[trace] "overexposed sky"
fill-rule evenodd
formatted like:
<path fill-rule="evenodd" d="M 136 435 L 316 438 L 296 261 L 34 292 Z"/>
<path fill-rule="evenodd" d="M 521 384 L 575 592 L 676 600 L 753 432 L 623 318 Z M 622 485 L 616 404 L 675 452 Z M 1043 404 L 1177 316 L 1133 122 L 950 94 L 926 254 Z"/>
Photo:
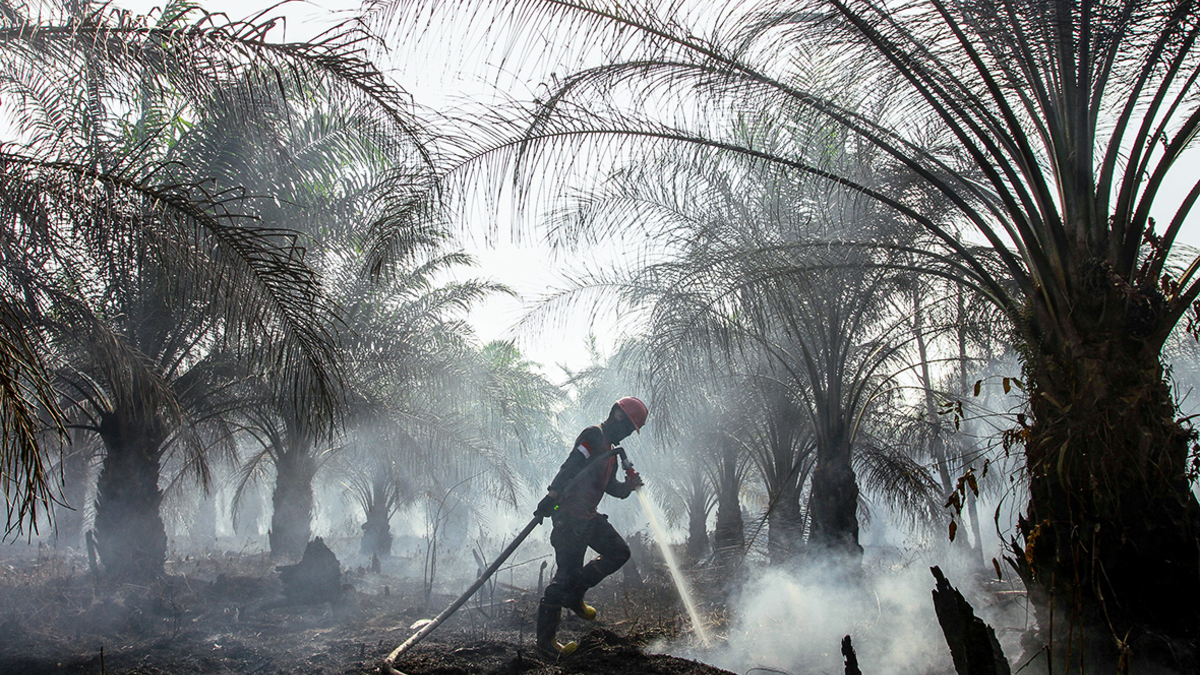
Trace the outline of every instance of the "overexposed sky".
<path fill-rule="evenodd" d="M 539 298 L 565 287 L 576 263 L 554 259 L 547 247 L 530 234 L 535 230 L 527 225 L 518 243 L 510 236 L 514 227 L 494 224 L 495 218 L 506 219 L 503 215 L 474 216 L 464 246 L 479 260 L 479 267 L 464 275 L 490 278 L 507 285 L 519 294 L 519 298 L 497 297 L 474 310 L 470 318 L 481 340 L 515 339 L 529 360 L 542 364 L 545 374 L 559 382 L 564 376 L 557 363 L 576 370 L 588 364 L 588 333 L 594 330 L 601 353 L 610 353 L 621 336 L 612 316 L 599 316 L 594 323 L 586 318 L 567 320 L 562 311 L 518 325 Z M 380 68 L 391 72 L 420 105 L 441 110 L 465 99 L 492 96 L 497 78 L 525 71 L 528 65 L 488 63 L 484 72 L 464 75 L 452 72 L 454 63 L 484 63 L 489 47 L 468 40 L 432 42 L 433 51 L 426 55 L 390 52 Z M 308 39 L 353 16 L 360 5 L 359 0 L 310 0 L 287 3 L 270 10 L 267 15 L 287 17 L 285 38 L 291 42 Z M 1159 199 L 1155 210 L 1160 232 L 1200 171 L 1200 147 L 1185 155 L 1185 163 L 1197 170 L 1177 170 L 1163 192 L 1174 197 Z M 246 18 L 276 3 L 262 0 L 200 0 L 200 4 L 210 12 L 223 12 L 235 19 Z M 1179 242 L 1200 249 L 1200 209 L 1195 210 L 1180 235 Z M 538 82 L 521 82 L 510 78 L 506 95 L 515 99 L 528 99 L 535 95 Z M 118 0 L 114 4 L 142 14 L 162 3 L 149 0 Z M 537 71 L 554 67 L 537 61 L 540 55 L 535 44 L 525 55 Z"/>
<path fill-rule="evenodd" d="M 565 287 L 568 283 L 547 247 L 527 235 L 514 244 L 509 226 L 489 226 L 487 231 L 475 232 L 464 238 L 463 245 L 480 263 L 475 269 L 463 271 L 459 278 L 488 278 L 502 283 L 518 293 L 519 297 L 497 296 L 475 308 L 468 318 L 483 342 L 499 339 L 514 339 L 530 361 L 540 364 L 544 373 L 557 383 L 566 376 L 559 364 L 578 371 L 589 363 L 587 346 L 592 327 L 586 319 L 575 321 L 534 319 L 518 325 L 543 296 Z M 290 41 L 302 41 L 319 34 L 340 22 L 353 17 L 360 4 L 357 0 L 306 0 L 302 2 L 288 2 L 269 11 L 266 15 L 286 17 L 285 32 L 274 37 Z M 418 66 L 406 75 L 396 74 L 398 82 L 423 106 L 435 108 L 454 104 L 465 96 L 486 95 L 487 84 L 465 78 L 450 80 L 444 69 L 424 70 Z M 273 6 L 277 2 L 260 0 L 200 0 L 200 5 L 210 12 L 227 14 L 231 19 L 244 19 Z M 603 354 L 610 354 L 620 336 L 602 320 L 596 327 L 599 348 Z M 115 5 L 143 14 L 164 3 L 154 0 L 115 0 Z M 379 68 L 389 70 L 389 64 L 380 63 Z"/>

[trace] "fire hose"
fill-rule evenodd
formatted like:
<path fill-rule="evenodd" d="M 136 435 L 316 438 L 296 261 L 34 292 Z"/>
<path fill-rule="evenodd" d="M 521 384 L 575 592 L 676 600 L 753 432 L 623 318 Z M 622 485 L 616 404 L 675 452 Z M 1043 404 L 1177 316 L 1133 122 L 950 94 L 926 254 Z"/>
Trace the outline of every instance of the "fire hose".
<path fill-rule="evenodd" d="M 463 594 L 436 617 L 422 627 L 386 657 L 381 666 L 381 671 L 389 675 L 404 675 L 392 666 L 399 656 L 424 638 L 469 600 L 472 595 L 488 580 L 542 521 L 543 516 L 534 516 L 517 536 L 499 556 Z"/>
<path fill-rule="evenodd" d="M 543 520 L 543 516 L 535 515 L 514 539 L 484 571 L 478 579 L 458 598 L 432 620 L 422 626 L 411 636 L 384 659 L 380 667 L 380 672 L 386 675 L 405 675 L 393 667 L 396 659 L 431 633 L 472 597 L 500 567 Z M 623 449 L 619 446 L 598 457 L 599 461 L 615 455 L 621 456 L 623 466 L 628 474 L 632 469 Z M 581 477 L 587 473 L 586 469 L 573 478 L 562 491 L 566 493 Z M 599 462 L 592 466 L 599 466 Z"/>

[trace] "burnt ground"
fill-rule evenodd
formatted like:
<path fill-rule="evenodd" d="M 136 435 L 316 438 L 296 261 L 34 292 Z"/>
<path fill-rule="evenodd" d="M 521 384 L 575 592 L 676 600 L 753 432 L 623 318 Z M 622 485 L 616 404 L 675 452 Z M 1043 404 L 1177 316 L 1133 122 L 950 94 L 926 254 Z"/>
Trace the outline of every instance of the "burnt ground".
<path fill-rule="evenodd" d="M 274 564 L 265 555 L 215 554 L 167 563 L 169 576 L 146 586 L 95 584 L 83 556 L 44 550 L 36 558 L 0 560 L 0 673 L 30 675 L 77 673 L 112 675 L 154 675 L 167 673 L 265 675 L 281 673 L 344 674 L 375 672 L 382 658 L 411 635 L 413 622 L 436 615 L 454 596 L 434 594 L 426 604 L 420 585 L 360 569 L 343 574 L 349 588 L 341 604 L 287 605 Z M 680 611 L 665 579 L 652 577 L 646 586 L 630 589 L 614 578 L 588 596 L 602 611 L 602 621 L 590 624 L 566 613 L 559 636 L 580 641 L 579 652 L 558 662 L 544 658 L 532 647 L 537 591 L 502 584 L 486 588 L 426 640 L 398 660 L 396 667 L 408 675 L 622 673 L 707 675 L 727 672 L 692 661 L 646 652 L 645 645 L 680 635 Z"/>

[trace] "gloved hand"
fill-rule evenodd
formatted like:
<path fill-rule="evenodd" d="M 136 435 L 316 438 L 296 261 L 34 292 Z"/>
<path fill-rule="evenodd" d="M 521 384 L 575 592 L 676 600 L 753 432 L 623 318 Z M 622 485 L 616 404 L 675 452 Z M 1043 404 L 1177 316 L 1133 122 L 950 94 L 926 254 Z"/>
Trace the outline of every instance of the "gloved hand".
<path fill-rule="evenodd" d="M 626 473 L 626 485 L 632 490 L 638 489 L 644 485 L 644 482 L 638 473 L 632 469 L 629 469 Z"/>
<path fill-rule="evenodd" d="M 534 516 L 541 517 L 543 518 L 552 516 L 558 505 L 556 499 L 548 493 L 538 504 L 534 512 Z"/>

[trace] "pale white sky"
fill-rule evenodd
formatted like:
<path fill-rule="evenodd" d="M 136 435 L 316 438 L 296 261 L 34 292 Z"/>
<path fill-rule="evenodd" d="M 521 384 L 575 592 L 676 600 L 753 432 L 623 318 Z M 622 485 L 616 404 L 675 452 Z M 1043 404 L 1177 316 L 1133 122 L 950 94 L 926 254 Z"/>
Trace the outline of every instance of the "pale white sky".
<path fill-rule="evenodd" d="M 529 360 L 542 364 L 545 375 L 560 382 L 564 373 L 555 364 L 565 364 L 574 369 L 587 365 L 588 332 L 594 328 L 601 353 L 610 354 L 621 336 L 611 316 L 600 316 L 593 327 L 588 320 L 526 322 L 534 325 L 514 329 L 538 299 L 566 286 L 570 263 L 554 262 L 547 247 L 527 236 L 518 245 L 512 242 L 506 227 L 497 227 L 488 235 L 476 232 L 467 247 L 481 265 L 470 276 L 489 277 L 509 286 L 520 294 L 520 299 L 498 297 L 475 309 L 470 318 L 482 340 L 515 339 Z M 418 58 L 408 62 L 400 82 L 420 104 L 436 108 L 467 96 L 475 96 L 491 91 L 485 83 L 461 77 L 451 78 L 447 63 L 479 45 L 440 45 L 438 57 L 453 51 L 459 56 L 446 56 L 441 68 Z M 310 0 L 285 4 L 269 13 L 287 17 L 286 38 L 291 41 L 304 40 L 351 16 L 359 6 L 358 0 Z M 1178 195 L 1177 200 L 1160 199 L 1157 210 L 1160 231 L 1200 170 L 1200 149 L 1193 149 L 1185 162 L 1197 171 L 1174 171 L 1175 184 L 1166 186 L 1166 192 Z M 201 0 L 201 5 L 212 12 L 223 12 L 237 20 L 276 3 L 272 0 Z M 1200 249 L 1200 210 L 1195 210 L 1180 235 L 1180 242 Z M 116 0 L 115 4 L 141 14 L 163 3 L 150 0 Z M 510 91 L 511 97 L 528 98 L 531 92 Z M 490 75 L 478 75 L 478 81 Z"/>
<path fill-rule="evenodd" d="M 469 318 L 481 340 L 515 339 L 528 360 L 540 364 L 544 374 L 556 382 L 563 382 L 566 373 L 557 365 L 563 364 L 574 370 L 584 368 L 589 362 L 587 345 L 592 328 L 587 321 L 529 321 L 529 327 L 518 326 L 533 305 L 547 294 L 567 286 L 567 280 L 555 271 L 562 265 L 552 261 L 550 251 L 527 236 L 519 245 L 512 242 L 506 227 L 497 227 L 490 243 L 485 243 L 484 233 L 475 233 L 464 246 L 478 260 L 478 267 L 459 276 L 489 278 L 504 284 L 518 293 L 520 297 L 497 296 L 474 309 Z M 270 12 L 270 16 L 284 16 L 287 20 L 285 37 L 289 41 L 300 41 L 320 33 L 350 17 L 361 4 L 356 0 L 308 0 L 286 4 Z M 464 80 L 454 81 L 454 89 L 442 86 L 449 82 L 444 73 L 421 72 L 419 80 L 405 78 L 400 82 L 421 105 L 434 107 L 467 94 L 466 88 L 478 86 L 480 92 L 486 90 L 483 85 Z M 275 4 L 275 0 L 200 0 L 200 5 L 210 12 L 223 12 L 233 19 L 242 19 Z M 622 336 L 602 320 L 595 328 L 599 350 L 610 355 Z M 157 0 L 116 0 L 115 4 L 139 14 L 164 4 Z"/>

